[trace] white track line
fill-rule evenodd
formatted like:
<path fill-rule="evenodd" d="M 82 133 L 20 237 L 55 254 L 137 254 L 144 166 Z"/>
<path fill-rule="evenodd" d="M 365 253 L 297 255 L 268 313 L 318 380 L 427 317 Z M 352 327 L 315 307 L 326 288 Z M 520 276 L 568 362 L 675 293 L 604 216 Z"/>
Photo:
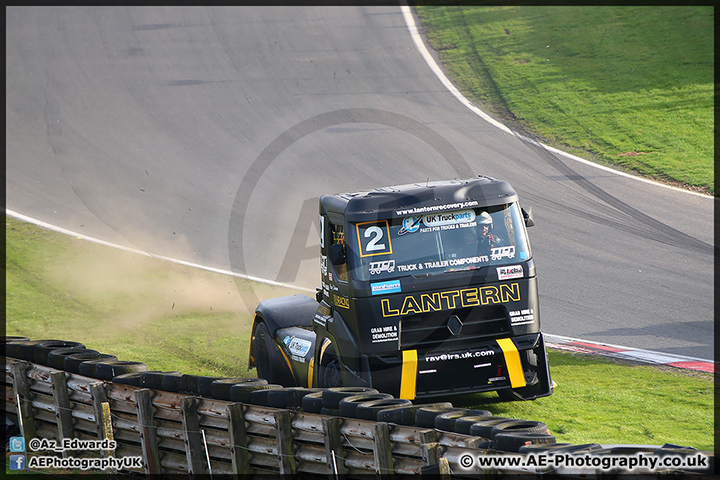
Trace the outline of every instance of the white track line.
<path fill-rule="evenodd" d="M 290 284 L 282 283 L 245 274 L 241 274 L 226 270 L 202 265 L 140 250 L 116 244 L 65 229 L 7 209 L 5 210 L 7 215 L 22 221 L 34 224 L 47 229 L 102 245 L 141 255 L 159 259 L 178 264 L 211 272 L 230 276 L 270 285 L 289 288 L 306 292 L 315 293 L 315 290 Z"/>
<path fill-rule="evenodd" d="M 601 165 L 592 162 L 582 158 L 543 144 L 519 134 L 500 122 L 494 119 L 470 102 L 452 83 L 445 75 L 428 50 L 417 27 L 410 7 L 406 3 L 400 6 L 414 44 L 425 61 L 432 71 L 449 91 L 466 107 L 492 125 L 523 140 L 539 145 L 554 153 L 595 168 L 646 183 L 677 191 L 711 199 L 715 197 L 712 196 L 676 187 L 633 175 Z"/>
<path fill-rule="evenodd" d="M 80 239 L 128 252 L 158 259 L 202 270 L 270 285 L 289 288 L 315 294 L 315 290 L 290 284 L 282 283 L 249 275 L 241 274 L 226 270 L 216 268 L 159 255 L 109 242 L 47 223 L 19 213 L 6 209 L 6 215 L 25 222 L 37 225 L 41 227 Z M 654 359 L 653 363 L 666 363 L 685 360 L 694 361 L 712 362 L 713 361 L 684 356 L 672 355 L 629 347 L 598 343 L 580 339 L 549 334 L 545 334 L 549 344 L 560 344 L 578 342 L 591 344 L 611 346 L 623 350 L 624 355 L 632 355 L 634 351 L 640 360 Z"/>

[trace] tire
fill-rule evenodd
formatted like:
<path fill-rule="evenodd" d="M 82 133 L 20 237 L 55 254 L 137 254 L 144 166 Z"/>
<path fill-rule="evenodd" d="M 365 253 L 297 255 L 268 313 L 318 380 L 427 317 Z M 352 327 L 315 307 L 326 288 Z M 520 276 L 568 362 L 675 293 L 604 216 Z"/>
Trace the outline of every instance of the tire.
<path fill-rule="evenodd" d="M 358 404 L 355 411 L 355 418 L 376 421 L 378 413 L 383 410 L 408 406 L 412 405 L 411 400 L 403 399 L 391 398 L 389 399 L 385 399 L 373 400 Z"/>
<path fill-rule="evenodd" d="M 17 349 L 14 353 L 18 356 L 13 357 L 30 362 L 34 362 L 34 356 L 35 346 L 41 343 L 52 341 L 61 341 L 59 340 L 37 340 L 33 341 L 20 342 L 12 345 L 17 345 Z"/>
<path fill-rule="evenodd" d="M 393 396 L 389 394 L 379 393 L 373 394 L 362 394 L 352 395 L 344 398 L 339 402 L 338 406 L 341 416 L 352 418 L 355 417 L 357 406 L 361 403 L 373 400 L 377 400 L 393 398 Z"/>
<path fill-rule="evenodd" d="M 123 361 L 117 360 L 115 361 L 109 361 L 97 362 L 95 366 L 95 378 L 103 380 L 110 380 L 114 377 L 121 374 L 126 373 L 147 371 L 148 367 L 145 363 L 133 361 Z"/>
<path fill-rule="evenodd" d="M 301 407 L 304 396 L 312 393 L 321 392 L 322 390 L 317 388 L 299 387 L 290 387 L 282 389 L 273 389 L 269 390 L 267 398 L 267 403 L 269 407 L 278 408 L 288 408 L 295 409 Z"/>
<path fill-rule="evenodd" d="M 339 409 L 334 409 L 330 408 L 322 407 L 320 413 L 322 415 L 339 417 L 340 413 Z"/>
<path fill-rule="evenodd" d="M 112 378 L 112 383 L 116 384 L 120 384 L 129 385 L 137 387 L 141 387 L 142 376 L 144 372 L 131 372 L 118 375 Z"/>
<path fill-rule="evenodd" d="M 491 412 L 484 410 L 470 410 L 460 409 L 458 410 L 442 413 L 435 417 L 434 424 L 436 429 L 449 432 L 454 432 L 455 428 L 456 420 L 463 417 L 475 415 L 484 418 L 492 416 Z"/>
<path fill-rule="evenodd" d="M 285 360 L 279 350 L 279 346 L 274 341 L 264 321 L 258 321 L 254 329 L 251 339 L 252 350 L 258 377 L 267 380 L 268 383 L 291 386 L 295 383 L 292 374 L 288 369 Z"/>
<path fill-rule="evenodd" d="M 302 397 L 302 401 L 301 406 L 303 412 L 320 414 L 323 407 L 323 392 L 321 389 L 320 391 L 313 393 L 308 394 Z"/>
<path fill-rule="evenodd" d="M 454 427 L 454 432 L 461 434 L 470 435 L 470 428 L 473 424 L 487 419 L 494 416 L 488 411 L 487 415 L 483 414 L 477 415 L 479 414 L 464 416 L 460 417 L 455 420 Z"/>
<path fill-rule="evenodd" d="M 331 343 L 325 351 L 321 359 L 322 364 L 319 370 L 319 376 L 318 380 L 320 388 L 335 388 L 343 386 L 341 366 L 334 347 Z M 337 407 L 329 407 L 332 408 L 339 408 Z"/>
<path fill-rule="evenodd" d="M 221 400 L 230 400 L 230 390 L 232 385 L 240 383 L 248 384 L 251 383 L 256 383 L 259 385 L 265 385 L 268 383 L 265 379 L 251 378 L 227 378 L 223 379 L 218 379 L 212 382 L 211 387 L 211 397 Z"/>
<path fill-rule="evenodd" d="M 162 390 L 164 382 L 166 377 L 172 377 L 179 378 L 182 374 L 178 371 L 167 372 L 159 371 L 143 371 L 141 375 L 141 382 L 140 387 L 147 388 L 157 390 Z"/>
<path fill-rule="evenodd" d="M 556 443 L 555 437 L 549 434 L 537 433 L 505 432 L 503 433 L 499 433 L 494 437 L 495 449 L 506 452 L 518 452 L 521 447 L 531 444 L 552 444 Z"/>
<path fill-rule="evenodd" d="M 47 358 L 47 366 L 60 370 L 64 370 L 65 358 L 66 356 L 77 353 L 100 353 L 95 350 L 89 350 L 83 347 L 70 347 L 68 348 L 62 348 L 53 350 L 48 353 Z"/>
<path fill-rule="evenodd" d="M 471 436 L 477 436 L 488 439 L 491 439 L 491 433 L 493 428 L 497 425 L 507 422 L 513 422 L 517 419 L 513 419 L 504 417 L 491 417 L 487 419 L 476 423 L 471 426 L 469 431 Z"/>
<path fill-rule="evenodd" d="M 377 420 L 380 422 L 387 422 L 399 425 L 404 425 L 411 426 L 415 424 L 416 413 L 418 409 L 431 407 L 446 408 L 452 409 L 453 407 L 452 403 L 448 402 L 438 402 L 438 403 L 415 405 L 384 410 L 378 412 Z"/>
<path fill-rule="evenodd" d="M 500 423 L 493 427 L 490 433 L 490 439 L 494 439 L 497 434 L 504 433 L 535 433 L 550 434 L 548 427 L 544 422 L 523 420 L 515 420 L 517 421 Z"/>
<path fill-rule="evenodd" d="M 17 351 L 19 351 L 19 347 L 18 344 L 29 341 L 31 340 L 27 337 L 17 336 L 5 336 L 4 345 L 2 355 L 7 357 L 16 358 Z"/>
<path fill-rule="evenodd" d="M 183 374 L 180 379 L 179 384 L 179 393 L 187 394 L 192 395 L 199 395 L 198 384 L 198 375 L 188 374 Z"/>
<path fill-rule="evenodd" d="M 79 374 L 87 377 L 96 378 L 96 365 L 101 362 L 106 362 L 117 361 L 117 358 L 112 358 L 100 357 L 96 358 L 87 360 L 80 363 L 78 368 Z M 68 358 L 73 356 L 78 354 L 74 354 L 68 357 Z"/>
<path fill-rule="evenodd" d="M 458 411 L 465 412 L 468 410 L 455 407 L 434 407 L 423 407 L 416 410 L 415 417 L 415 423 L 418 427 L 435 429 L 435 418 L 440 414 L 453 411 Z"/>
<path fill-rule="evenodd" d="M 283 389 L 286 388 L 280 385 L 276 385 L 270 388 L 258 389 L 250 393 L 249 398 L 249 403 L 254 405 L 263 406 L 269 406 L 268 401 L 268 396 L 271 391 Z"/>
<path fill-rule="evenodd" d="M 257 382 L 245 383 L 231 385 L 230 392 L 231 401 L 245 403 L 250 403 L 250 395 L 257 390 L 280 388 L 283 386 L 276 384 L 271 384 L 259 385 Z"/>
<path fill-rule="evenodd" d="M 92 353 L 84 352 L 82 353 L 77 353 L 66 356 L 64 363 L 64 370 L 73 373 L 80 374 L 80 365 L 86 361 L 97 360 L 95 361 L 104 360 L 109 361 L 118 359 L 113 355 L 98 353 Z"/>
<path fill-rule="evenodd" d="M 381 393 L 377 390 L 370 387 L 332 387 L 324 389 L 323 394 L 323 406 L 326 408 L 339 410 L 339 404 L 342 399 L 352 395 L 361 394 L 370 394 Z"/>
<path fill-rule="evenodd" d="M 160 390 L 176 393 L 180 391 L 180 380 L 182 376 L 181 372 L 170 372 L 163 375 L 161 382 Z"/>
<path fill-rule="evenodd" d="M 548 444 L 534 443 L 536 444 L 530 443 L 522 446 L 518 449 L 518 453 L 537 453 L 541 452 L 551 454 L 558 452 L 560 452 L 567 447 L 574 446 L 573 444 L 565 443 L 554 443 Z"/>
<path fill-rule="evenodd" d="M 76 347 L 85 348 L 85 345 L 79 342 L 75 342 L 56 340 L 52 340 L 50 341 L 42 342 L 34 346 L 33 359 L 34 363 L 47 366 L 47 362 L 48 354 L 53 350 L 63 348 L 69 348 Z"/>
<path fill-rule="evenodd" d="M 2 337 L 4 338 L 3 342 L 5 343 L 16 342 L 24 342 L 29 341 L 31 340 L 27 337 L 21 336 L 6 336 Z"/>
<path fill-rule="evenodd" d="M 220 380 L 224 380 L 228 378 L 225 377 L 201 376 L 197 376 L 197 389 L 199 394 L 204 397 L 212 397 L 212 385 L 215 381 Z"/>

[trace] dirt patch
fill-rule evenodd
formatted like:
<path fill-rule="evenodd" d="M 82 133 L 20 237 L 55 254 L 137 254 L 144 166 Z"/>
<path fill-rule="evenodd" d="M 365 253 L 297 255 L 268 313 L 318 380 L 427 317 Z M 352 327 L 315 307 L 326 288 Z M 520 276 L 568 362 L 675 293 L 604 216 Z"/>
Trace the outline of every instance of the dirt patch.
<path fill-rule="evenodd" d="M 628 156 L 633 157 L 641 155 L 650 154 L 654 152 L 637 152 L 633 151 L 631 152 L 627 152 L 618 154 L 618 156 Z"/>

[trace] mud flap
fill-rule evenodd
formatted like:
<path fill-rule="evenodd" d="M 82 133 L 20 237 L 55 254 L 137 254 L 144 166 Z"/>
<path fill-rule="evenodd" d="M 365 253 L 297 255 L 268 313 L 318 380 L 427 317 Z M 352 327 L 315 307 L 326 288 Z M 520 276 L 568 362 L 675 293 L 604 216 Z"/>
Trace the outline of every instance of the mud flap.
<path fill-rule="evenodd" d="M 502 339 L 497 341 L 503 351 L 510 380 L 513 396 L 520 400 L 531 400 L 550 395 L 552 391 L 552 383 L 543 334 L 539 334 L 537 342 L 530 348 L 519 350 L 511 339 Z M 535 373 L 537 380 L 528 385 L 526 375 Z M 536 359 L 535 365 L 531 365 L 527 359 L 523 362 L 522 357 L 526 358 L 533 354 Z"/>

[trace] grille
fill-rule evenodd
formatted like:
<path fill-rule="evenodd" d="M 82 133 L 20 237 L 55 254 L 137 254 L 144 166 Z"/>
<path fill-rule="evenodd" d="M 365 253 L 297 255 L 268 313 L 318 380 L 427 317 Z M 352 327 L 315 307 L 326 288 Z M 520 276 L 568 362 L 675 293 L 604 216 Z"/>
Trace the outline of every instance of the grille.
<path fill-rule="evenodd" d="M 490 306 L 459 309 L 452 311 L 432 312 L 409 316 L 402 318 L 400 322 L 400 343 L 401 349 L 414 348 L 421 352 L 426 352 L 442 346 L 443 350 L 472 347 L 485 340 L 509 335 L 511 330 L 509 318 L 506 308 L 502 306 Z M 459 335 L 453 336 L 447 326 L 449 317 L 456 315 L 463 324 Z"/>

